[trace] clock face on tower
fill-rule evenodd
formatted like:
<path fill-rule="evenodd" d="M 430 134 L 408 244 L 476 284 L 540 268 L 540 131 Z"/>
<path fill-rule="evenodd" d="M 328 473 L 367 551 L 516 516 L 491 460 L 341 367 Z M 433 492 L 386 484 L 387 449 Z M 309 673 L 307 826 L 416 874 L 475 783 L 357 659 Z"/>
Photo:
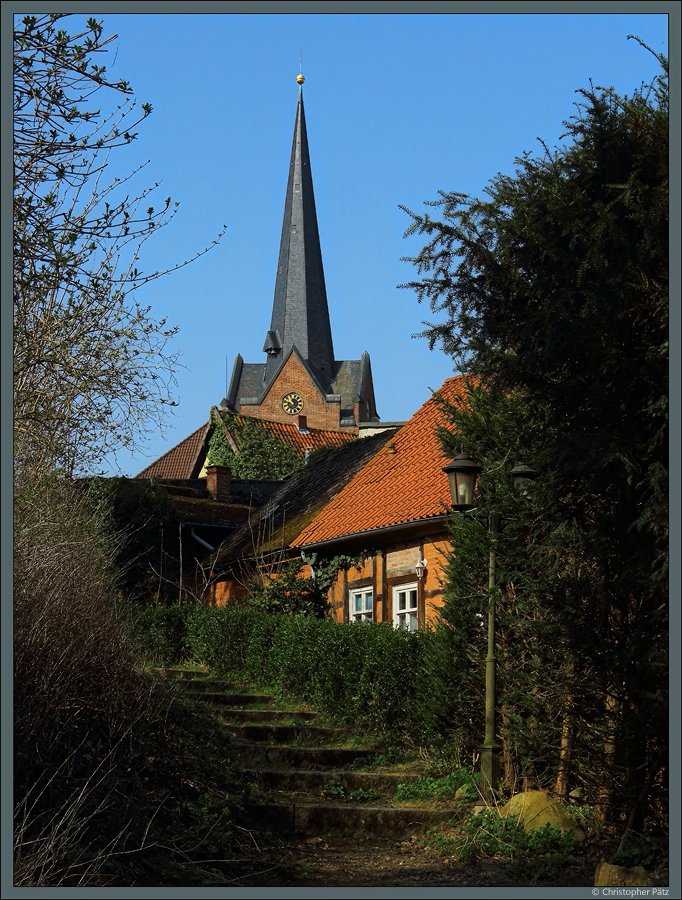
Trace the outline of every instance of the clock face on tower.
<path fill-rule="evenodd" d="M 303 398 L 296 392 L 293 391 L 289 392 L 282 398 L 281 405 L 284 412 L 289 415 L 296 415 L 302 411 L 304 404 Z"/>

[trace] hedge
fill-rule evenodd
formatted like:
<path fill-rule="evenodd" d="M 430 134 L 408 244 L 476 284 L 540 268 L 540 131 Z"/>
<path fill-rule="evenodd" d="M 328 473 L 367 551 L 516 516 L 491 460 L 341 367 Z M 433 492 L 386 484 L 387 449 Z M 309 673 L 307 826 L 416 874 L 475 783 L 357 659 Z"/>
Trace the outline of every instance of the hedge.
<path fill-rule="evenodd" d="M 239 675 L 247 680 L 296 696 L 337 721 L 350 722 L 387 735 L 402 735 L 423 744 L 439 739 L 434 729 L 434 697 L 439 707 L 447 694 L 446 673 L 439 670 L 436 678 L 429 677 L 430 663 L 438 642 L 435 632 L 410 633 L 397 630 L 388 624 L 341 624 L 305 616 L 284 616 L 247 608 L 154 607 L 141 611 L 134 628 L 146 658 L 161 666 L 192 661 L 204 665 L 218 675 Z"/>

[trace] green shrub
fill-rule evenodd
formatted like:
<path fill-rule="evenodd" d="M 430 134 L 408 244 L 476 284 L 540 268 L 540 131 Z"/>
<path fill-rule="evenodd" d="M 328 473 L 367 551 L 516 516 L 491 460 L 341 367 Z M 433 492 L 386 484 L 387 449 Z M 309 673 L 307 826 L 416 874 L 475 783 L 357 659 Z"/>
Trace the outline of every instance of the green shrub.
<path fill-rule="evenodd" d="M 225 641 L 225 635 L 237 637 L 234 633 L 234 628 L 231 632 L 223 627 L 224 610 L 220 608 L 195 607 L 187 620 L 187 627 L 186 640 L 188 656 L 194 661 L 205 665 L 212 669 L 219 669 L 223 667 L 224 655 L 229 654 L 237 649 L 238 643 L 234 641 Z M 231 667 L 238 668 L 240 662 L 239 658 L 235 658 Z"/>
<path fill-rule="evenodd" d="M 454 735 L 447 719 L 438 722 L 431 713 L 442 697 L 448 697 L 448 678 L 423 677 L 434 654 L 434 647 L 440 652 L 442 641 L 437 630 L 411 633 L 397 630 L 387 623 L 368 625 L 342 624 L 304 614 L 284 615 L 247 607 L 212 608 L 186 605 L 170 607 L 155 606 L 137 611 L 134 629 L 146 657 L 160 666 L 192 660 L 220 674 L 236 675 L 311 704 L 338 722 L 352 722 L 387 738 L 407 739 L 418 746 L 431 746 L 451 742 Z M 446 770 L 427 773 L 440 779 L 453 767 Z"/>
<path fill-rule="evenodd" d="M 178 664 L 186 661 L 192 657 L 188 647 L 188 621 L 196 608 L 188 605 L 172 606 L 168 607 L 156 604 L 137 608 L 129 613 L 132 631 L 144 658 L 147 662 L 162 666 Z"/>
<path fill-rule="evenodd" d="M 457 790 L 465 786 L 471 788 L 471 797 L 478 796 L 475 784 L 476 778 L 473 773 L 465 769 L 459 769 L 441 777 L 425 774 L 408 784 L 399 784 L 394 798 L 398 801 L 419 800 L 427 800 L 431 799 L 444 801 L 448 800 L 452 801 Z"/>
<path fill-rule="evenodd" d="M 428 735 L 422 712 L 422 699 L 417 692 L 405 688 L 406 674 L 424 665 L 424 655 L 432 634 L 399 632 L 386 623 L 369 627 L 337 623 L 304 615 L 279 615 L 252 608 L 210 608 L 179 606 L 170 608 L 154 607 L 140 611 L 135 623 L 135 631 L 146 656 L 158 664 L 178 663 L 190 659 L 222 674 L 237 674 L 308 702 L 333 719 L 360 724 L 375 732 L 405 736 L 423 743 Z"/>
<path fill-rule="evenodd" d="M 303 614 L 312 615 L 320 618 L 325 614 L 326 601 L 314 579 L 301 577 L 300 573 L 303 564 L 301 559 L 294 559 L 277 565 L 276 577 L 265 576 L 262 580 L 256 580 L 251 583 L 244 605 L 272 613 L 281 613 L 290 615 Z"/>
<path fill-rule="evenodd" d="M 494 809 L 486 809 L 479 813 L 471 815 L 464 824 L 456 844 L 455 853 L 461 862 L 469 862 L 482 857 L 492 857 L 512 865 L 516 875 L 537 877 L 552 873 L 555 869 L 564 864 L 576 854 L 580 846 L 573 835 L 556 827 L 545 826 L 541 829 L 528 831 L 513 817 L 503 818 Z"/>

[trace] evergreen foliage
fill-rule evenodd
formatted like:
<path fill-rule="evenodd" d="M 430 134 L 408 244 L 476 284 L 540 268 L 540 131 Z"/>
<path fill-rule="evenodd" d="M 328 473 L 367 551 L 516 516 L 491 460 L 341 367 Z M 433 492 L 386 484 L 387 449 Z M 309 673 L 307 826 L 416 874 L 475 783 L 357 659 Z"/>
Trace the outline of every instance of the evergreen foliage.
<path fill-rule="evenodd" d="M 300 575 L 302 564 L 300 558 L 280 562 L 273 572 L 262 579 L 252 581 L 244 604 L 270 613 L 295 614 L 305 614 L 323 617 L 325 610 L 325 600 L 315 581 L 311 578 L 305 578 Z"/>
<path fill-rule="evenodd" d="M 209 443 L 207 465 L 216 465 L 229 467 L 234 478 L 249 480 L 279 480 L 303 468 L 304 461 L 293 447 L 275 435 L 258 419 L 247 417 L 239 417 L 214 407 L 210 413 L 215 424 Z M 230 432 L 238 447 L 236 451 L 232 449 L 225 432 L 226 427 Z"/>
<path fill-rule="evenodd" d="M 172 664 L 189 660 L 206 665 L 215 673 L 245 678 L 252 683 L 266 685 L 310 703 L 322 712 L 339 721 L 353 722 L 379 733 L 412 740 L 423 747 L 440 737 L 427 731 L 423 714 L 426 699 L 418 689 L 405 690 L 406 675 L 424 668 L 428 643 L 434 637 L 431 632 L 404 632 L 384 623 L 371 626 L 338 623 L 308 615 L 275 615 L 261 609 L 225 607 L 215 608 L 186 605 L 179 607 L 144 607 L 137 616 L 137 635 L 141 648 L 158 664 Z"/>
<path fill-rule="evenodd" d="M 504 528 L 498 539 L 498 650 L 499 696 L 507 781 L 526 778 L 564 793 L 578 784 L 630 827 L 640 831 L 647 812 L 663 817 L 667 724 L 666 687 L 667 608 L 668 126 L 667 60 L 659 56 L 662 74 L 627 98 L 600 87 L 582 91 L 576 114 L 566 125 L 567 145 L 518 160 L 514 176 L 498 175 L 488 184 L 486 201 L 454 193 L 441 193 L 442 222 L 414 214 L 410 233 L 426 234 L 430 241 L 413 261 L 422 279 L 408 285 L 447 319 L 425 331 L 432 346 L 439 342 L 465 372 L 478 373 L 471 387 L 469 409 L 451 409 L 454 434 L 442 435 L 448 452 L 468 451 L 483 465 L 478 516 L 501 512 Z M 482 709 L 484 638 L 480 617 L 486 613 L 489 540 L 485 525 L 466 515 L 452 518 L 454 554 L 449 567 L 443 663 L 457 670 L 442 711 L 470 741 L 482 733 L 482 721 L 471 734 L 468 707 Z M 541 474 L 525 503 L 512 495 L 506 475 L 521 453 Z"/>

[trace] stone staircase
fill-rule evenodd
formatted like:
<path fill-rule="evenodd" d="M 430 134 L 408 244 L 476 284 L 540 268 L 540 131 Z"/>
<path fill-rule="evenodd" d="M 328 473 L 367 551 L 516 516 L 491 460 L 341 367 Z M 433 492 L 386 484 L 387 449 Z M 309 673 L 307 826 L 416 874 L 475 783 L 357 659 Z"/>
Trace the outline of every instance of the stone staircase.
<path fill-rule="evenodd" d="M 420 834 L 429 827 L 447 823 L 452 815 L 451 810 L 396 803 L 393 799 L 398 785 L 418 777 L 413 774 L 372 770 L 372 762 L 380 751 L 369 742 L 358 744 L 349 730 L 316 723 L 317 714 L 311 710 L 278 709 L 273 695 L 246 691 L 227 680 L 214 678 L 200 670 L 162 669 L 158 672 L 168 678 L 177 679 L 187 697 L 209 705 L 231 736 L 231 755 L 240 771 L 243 794 L 241 809 L 245 825 L 256 830 L 265 830 L 282 835 L 315 836 L 326 834 L 366 837 L 370 834 L 399 839 Z"/>

